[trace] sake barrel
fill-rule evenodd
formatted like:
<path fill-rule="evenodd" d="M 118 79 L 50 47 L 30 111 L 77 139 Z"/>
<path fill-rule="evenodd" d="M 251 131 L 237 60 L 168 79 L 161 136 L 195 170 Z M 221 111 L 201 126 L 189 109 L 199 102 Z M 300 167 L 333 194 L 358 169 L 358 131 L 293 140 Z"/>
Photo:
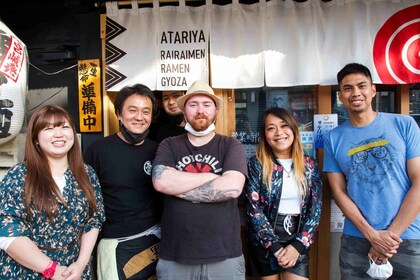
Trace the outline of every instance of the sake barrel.
<path fill-rule="evenodd" d="M 0 21 L 0 145 L 13 139 L 21 130 L 24 120 L 28 78 L 28 56 L 26 46 L 4 23 Z"/>

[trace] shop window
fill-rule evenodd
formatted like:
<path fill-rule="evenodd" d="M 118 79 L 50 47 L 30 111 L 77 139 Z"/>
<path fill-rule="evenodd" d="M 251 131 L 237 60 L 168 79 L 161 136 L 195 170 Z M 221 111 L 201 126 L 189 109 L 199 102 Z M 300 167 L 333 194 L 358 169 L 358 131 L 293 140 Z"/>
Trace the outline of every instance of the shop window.
<path fill-rule="evenodd" d="M 241 89 L 235 91 L 236 130 L 232 136 L 241 141 L 244 145 L 246 152 L 248 158 L 255 154 L 255 150 L 260 140 L 260 132 L 262 124 L 262 117 L 265 110 L 271 107 L 281 107 L 287 109 L 294 115 L 299 127 L 299 131 L 313 133 L 313 117 L 315 106 L 314 94 L 315 92 L 315 86 L 300 86 L 302 87 L 280 88 Z"/>
<path fill-rule="evenodd" d="M 372 101 L 372 106 L 375 111 L 380 112 L 396 113 L 395 99 L 397 87 L 396 85 L 389 85 L 377 84 L 376 89 L 377 93 L 375 97 Z M 332 102 L 332 113 L 337 114 L 338 118 L 338 124 L 341 124 L 348 120 L 349 118 L 347 111 L 345 107 L 341 102 L 338 97 L 338 90 L 339 90 L 338 86 L 333 86 L 331 94 Z"/>
<path fill-rule="evenodd" d="M 410 85 L 409 94 L 410 95 L 409 100 L 409 113 L 416 121 L 419 126 L 420 126 L 420 83 L 416 83 L 418 84 L 412 84 Z"/>

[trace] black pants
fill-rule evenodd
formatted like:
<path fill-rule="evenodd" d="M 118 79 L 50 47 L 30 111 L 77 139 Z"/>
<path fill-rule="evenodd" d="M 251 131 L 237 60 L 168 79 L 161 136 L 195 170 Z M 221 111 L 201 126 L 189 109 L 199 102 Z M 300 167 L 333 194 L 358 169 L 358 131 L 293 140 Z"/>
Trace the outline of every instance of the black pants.
<path fill-rule="evenodd" d="M 309 277 L 309 260 L 307 254 L 300 255 L 294 267 L 285 269 L 279 266 L 276 258 L 260 245 L 256 246 L 251 243 L 248 248 L 249 250 L 249 256 L 247 264 L 246 272 L 248 276 L 258 277 L 275 275 L 285 271 L 305 277 Z M 280 243 L 284 247 L 290 244 L 295 238 L 299 229 L 300 215 L 288 217 L 285 215 L 278 214 L 276 222 L 276 226 L 274 228 L 275 234 L 281 239 Z"/>
<path fill-rule="evenodd" d="M 156 267 L 158 259 L 158 250 L 160 242 L 159 238 L 153 235 L 151 235 L 119 243 L 116 249 L 116 255 L 119 280 L 145 280 L 156 279 Z"/>

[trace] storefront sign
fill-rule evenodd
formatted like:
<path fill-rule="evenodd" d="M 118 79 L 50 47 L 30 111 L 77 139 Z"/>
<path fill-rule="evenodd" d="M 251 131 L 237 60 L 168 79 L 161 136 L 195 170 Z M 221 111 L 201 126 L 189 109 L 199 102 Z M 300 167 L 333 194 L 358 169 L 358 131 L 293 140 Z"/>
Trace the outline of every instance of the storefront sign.
<path fill-rule="evenodd" d="M 156 88 L 159 90 L 187 90 L 189 86 L 197 80 L 208 82 L 209 70 L 209 39 L 210 35 L 209 22 L 210 14 L 207 9 L 200 8 L 196 9 L 185 6 L 185 2 L 180 1 L 180 7 L 173 7 L 162 9 L 154 6 L 156 27 L 157 29 L 157 44 L 156 53 L 158 65 L 156 82 L 157 82 Z"/>
<path fill-rule="evenodd" d="M 206 5 L 195 7 L 185 6 L 185 1 L 180 1 L 178 6 L 158 6 L 154 0 L 152 9 L 135 7 L 131 9 L 108 9 L 109 4 L 116 1 L 107 2 L 107 79 L 108 90 L 116 91 L 127 85 L 137 82 L 144 83 L 154 90 L 185 90 L 194 80 L 211 77 L 211 85 L 215 88 L 229 88 L 286 87 L 302 85 L 336 85 L 336 73 L 348 62 L 359 62 L 371 69 L 373 81 L 377 83 L 415 83 L 419 81 L 418 52 L 420 17 L 420 6 L 418 0 L 391 1 L 387 0 L 368 1 L 364 0 L 344 1 L 307 1 L 301 4 L 294 1 L 260 1 L 252 5 L 242 4 L 237 1 L 226 5 L 213 5 L 206 1 Z M 347 34 L 338 38 L 336 34 Z"/>
<path fill-rule="evenodd" d="M 93 59 L 91 60 L 83 60 L 78 62 L 78 73 L 79 95 L 79 110 L 80 132 L 100 132 L 102 129 L 102 117 L 101 94 L 101 82 L 100 59 Z"/>
<path fill-rule="evenodd" d="M 193 30 L 169 31 L 162 31 L 160 35 L 159 50 L 159 65 L 160 65 L 158 73 L 158 89 L 175 89 L 184 90 L 195 81 L 196 78 L 203 78 L 195 76 L 197 75 L 203 67 L 207 67 L 208 53 L 208 41 L 204 30 L 200 29 Z M 190 79 L 192 75 L 194 78 Z"/>

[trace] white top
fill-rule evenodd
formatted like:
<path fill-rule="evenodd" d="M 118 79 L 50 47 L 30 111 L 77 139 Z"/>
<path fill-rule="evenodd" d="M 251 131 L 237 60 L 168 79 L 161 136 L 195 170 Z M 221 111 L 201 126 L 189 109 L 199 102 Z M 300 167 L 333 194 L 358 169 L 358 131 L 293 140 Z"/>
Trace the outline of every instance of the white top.
<path fill-rule="evenodd" d="M 14 241 L 16 237 L 0 237 L 0 249 L 6 251 L 12 242 Z M 61 193 L 62 194 L 66 183 L 64 174 L 63 176 L 53 176 L 53 177 L 55 181 L 58 186 Z"/>
<path fill-rule="evenodd" d="M 58 186 L 61 194 L 63 194 L 63 191 L 66 184 L 65 176 L 63 175 L 61 176 L 53 176 L 53 178 Z"/>
<path fill-rule="evenodd" d="M 296 181 L 294 173 L 292 169 L 293 159 L 277 159 L 278 163 L 282 165 L 284 170 L 283 173 L 283 184 L 281 197 L 279 206 L 278 213 L 283 214 L 301 214 L 301 206 L 302 199 L 301 194 Z"/>

